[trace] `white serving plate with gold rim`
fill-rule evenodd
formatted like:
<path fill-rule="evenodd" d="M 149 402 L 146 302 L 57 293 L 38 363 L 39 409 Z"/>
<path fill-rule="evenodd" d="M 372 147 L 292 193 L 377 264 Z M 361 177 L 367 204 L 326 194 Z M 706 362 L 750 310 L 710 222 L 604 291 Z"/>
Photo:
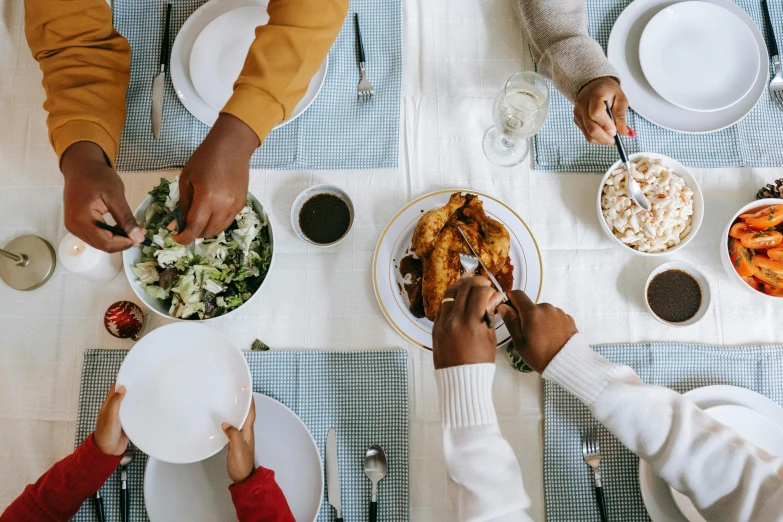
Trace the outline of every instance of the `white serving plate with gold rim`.
<path fill-rule="evenodd" d="M 401 335 L 414 344 L 427 349 L 432 349 L 432 332 L 433 322 L 426 318 L 416 318 L 410 311 L 407 296 L 402 286 L 403 280 L 398 268 L 400 262 L 409 252 L 414 229 L 423 212 L 445 205 L 453 192 L 476 194 L 482 201 L 487 215 L 503 224 L 509 232 L 511 240 L 510 255 L 514 270 L 514 281 L 513 288 L 522 290 L 532 299 L 537 302 L 540 296 L 542 285 L 543 267 L 539 248 L 529 228 L 519 215 L 506 204 L 491 196 L 473 190 L 461 189 L 446 189 L 425 195 L 407 204 L 391 220 L 382 233 L 375 251 L 373 262 L 373 282 L 376 298 L 386 318 Z M 498 347 L 510 341 L 510 334 L 500 318 L 495 319 Z"/>

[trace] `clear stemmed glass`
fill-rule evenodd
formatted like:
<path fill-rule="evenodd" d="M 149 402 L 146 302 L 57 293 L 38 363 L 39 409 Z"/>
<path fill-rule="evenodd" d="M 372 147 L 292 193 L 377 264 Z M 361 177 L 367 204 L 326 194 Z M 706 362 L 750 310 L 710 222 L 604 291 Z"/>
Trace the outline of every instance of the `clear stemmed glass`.
<path fill-rule="evenodd" d="M 550 99 L 549 86 L 545 78 L 534 72 L 526 71 L 511 75 L 493 103 L 493 116 L 494 126 L 488 129 L 484 135 L 483 146 L 485 154 L 490 161 L 498 166 L 509 167 L 517 165 L 527 157 L 529 150 L 528 139 L 536 135 L 543 125 L 548 114 Z"/>

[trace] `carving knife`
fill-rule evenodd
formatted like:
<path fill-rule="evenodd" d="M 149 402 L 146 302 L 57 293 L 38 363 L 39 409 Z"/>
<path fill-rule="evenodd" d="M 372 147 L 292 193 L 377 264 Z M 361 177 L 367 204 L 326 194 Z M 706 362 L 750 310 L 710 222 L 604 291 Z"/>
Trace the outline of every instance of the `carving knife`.
<path fill-rule="evenodd" d="M 489 271 L 482 261 L 477 251 L 473 247 L 461 227 L 457 227 L 459 231 L 469 248 L 473 254 L 478 260 L 485 273 L 497 291 L 502 294 L 503 298 L 503 302 L 509 306 L 513 307 L 507 295 L 503 290 L 499 283 L 491 271 Z"/>
<path fill-rule="evenodd" d="M 165 78 L 165 73 L 169 58 L 169 30 L 171 10 L 171 3 L 167 3 L 163 39 L 161 45 L 160 70 L 159 74 L 153 79 L 151 116 L 152 132 L 155 139 L 159 138 L 161 129 L 162 119 Z"/>
<path fill-rule="evenodd" d="M 336 515 L 335 522 L 342 522 L 342 516 L 340 492 L 340 483 L 338 462 L 337 455 L 337 449 L 336 432 L 334 428 L 330 428 L 328 432 L 326 446 L 326 462 L 327 490 L 329 503 L 333 506 L 336 511 Z"/>

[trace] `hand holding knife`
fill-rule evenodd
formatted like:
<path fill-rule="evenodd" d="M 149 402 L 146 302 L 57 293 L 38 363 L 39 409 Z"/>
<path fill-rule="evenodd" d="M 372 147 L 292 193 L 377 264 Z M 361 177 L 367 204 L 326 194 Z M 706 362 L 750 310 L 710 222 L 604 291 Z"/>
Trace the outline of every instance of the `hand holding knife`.
<path fill-rule="evenodd" d="M 161 45 L 160 66 L 160 71 L 153 81 L 151 119 L 153 136 L 157 140 L 160 135 L 162 121 L 163 101 L 166 68 L 169 60 L 169 29 L 172 4 L 167 2 L 166 7 L 165 24 L 163 38 Z"/>

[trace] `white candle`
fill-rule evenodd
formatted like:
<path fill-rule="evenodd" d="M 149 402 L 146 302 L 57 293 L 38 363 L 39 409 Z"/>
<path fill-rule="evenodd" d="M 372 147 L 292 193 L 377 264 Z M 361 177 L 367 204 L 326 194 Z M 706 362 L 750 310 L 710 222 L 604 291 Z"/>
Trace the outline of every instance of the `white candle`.
<path fill-rule="evenodd" d="M 94 248 L 72 234 L 67 234 L 59 244 L 58 253 L 59 260 L 62 266 L 69 271 L 79 274 L 88 279 L 96 281 L 108 281 L 114 278 L 122 268 L 122 258 L 120 253 L 110 254 Z"/>

